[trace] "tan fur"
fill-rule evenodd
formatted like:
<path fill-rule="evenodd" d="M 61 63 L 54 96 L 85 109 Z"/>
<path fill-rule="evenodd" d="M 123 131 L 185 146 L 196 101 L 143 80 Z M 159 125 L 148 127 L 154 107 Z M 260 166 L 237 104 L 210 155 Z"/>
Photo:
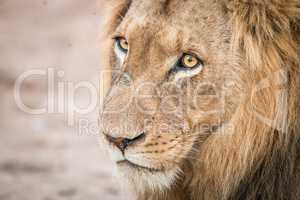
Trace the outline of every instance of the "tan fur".
<path fill-rule="evenodd" d="M 102 131 L 114 137 L 134 138 L 141 132 L 148 132 L 145 140 L 128 149 L 125 153 L 135 164 L 152 169 L 132 169 L 128 167 L 119 167 L 125 182 L 132 186 L 139 199 L 189 199 L 193 200 L 208 199 L 300 199 L 300 144 L 299 140 L 300 88 L 300 60 L 299 56 L 300 46 L 300 0 L 218 0 L 214 1 L 198 0 L 136 0 L 130 1 L 113 0 L 108 7 L 108 25 L 102 37 L 102 68 L 110 72 L 101 77 L 109 91 L 105 99 L 100 118 Z M 169 72 L 180 53 L 195 51 L 204 62 L 204 69 L 198 75 L 175 82 Z M 125 61 L 122 65 L 117 66 L 116 56 L 113 51 L 113 41 L 111 37 L 115 34 L 120 34 L 128 40 L 130 48 Z M 133 96 L 132 88 L 140 88 L 139 95 Z M 103 139 L 109 151 L 117 151 Z M 151 124 L 150 129 L 146 129 L 145 120 Z M 128 82 L 124 75 L 129 75 L 132 79 Z M 120 72 L 113 75 L 115 69 Z M 160 126 L 167 124 L 167 129 Z M 208 128 L 204 130 L 203 125 Z"/>

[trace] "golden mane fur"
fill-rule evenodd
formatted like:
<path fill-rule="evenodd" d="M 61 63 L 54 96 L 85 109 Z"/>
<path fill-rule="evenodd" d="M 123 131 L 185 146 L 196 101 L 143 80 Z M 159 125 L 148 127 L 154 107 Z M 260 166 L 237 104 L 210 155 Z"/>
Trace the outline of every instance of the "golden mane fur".
<path fill-rule="evenodd" d="M 212 2 L 219 4 L 226 19 L 230 25 L 231 38 L 230 43 L 232 53 L 240 57 L 234 65 L 250 68 L 246 74 L 239 74 L 240 83 L 242 88 L 247 88 L 249 92 L 245 92 L 243 99 L 230 117 L 231 126 L 219 133 L 215 133 L 207 138 L 201 145 L 198 150 L 196 159 L 188 160 L 181 165 L 183 173 L 176 181 L 175 186 L 161 191 L 147 190 L 139 193 L 138 199 L 164 199 L 168 200 L 185 199 L 195 200 L 200 199 L 208 200 L 213 199 L 268 199 L 273 200 L 277 199 L 296 200 L 300 199 L 300 92 L 300 0 L 218 0 Z M 110 2 L 107 11 L 109 18 L 106 28 L 101 37 L 102 43 L 102 65 L 109 71 L 111 67 L 111 49 L 112 43 L 111 34 L 120 23 L 131 5 L 131 0 L 115 0 Z M 104 90 L 108 90 L 112 78 L 106 74 L 102 79 L 105 83 Z M 158 1 L 170 4 L 172 0 L 167 1 Z M 273 120 L 268 121 L 263 116 Z"/>

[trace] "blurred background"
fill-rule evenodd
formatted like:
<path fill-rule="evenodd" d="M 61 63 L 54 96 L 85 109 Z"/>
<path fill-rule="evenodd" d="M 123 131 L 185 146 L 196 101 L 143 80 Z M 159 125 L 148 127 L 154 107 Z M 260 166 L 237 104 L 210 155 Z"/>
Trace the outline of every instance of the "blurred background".
<path fill-rule="evenodd" d="M 120 199 L 118 185 L 112 176 L 112 165 L 98 143 L 97 120 L 98 105 L 97 96 L 99 71 L 98 36 L 102 21 L 101 9 L 95 0 L 0 0 L 0 110 L 1 114 L 0 125 L 0 200 L 45 200 L 68 199 L 109 200 Z"/>

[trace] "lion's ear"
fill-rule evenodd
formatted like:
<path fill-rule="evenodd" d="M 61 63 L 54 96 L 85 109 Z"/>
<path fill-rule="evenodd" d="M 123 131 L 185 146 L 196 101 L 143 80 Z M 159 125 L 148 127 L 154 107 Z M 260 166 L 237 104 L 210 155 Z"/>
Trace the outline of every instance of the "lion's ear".
<path fill-rule="evenodd" d="M 269 53 L 275 54 L 271 60 L 275 60 L 275 55 L 278 59 L 282 59 L 282 56 L 288 56 L 295 57 L 297 53 L 293 47 L 296 42 L 291 40 L 295 39 L 296 41 L 299 34 L 295 32 L 295 27 L 299 27 L 300 13 L 300 0 L 223 0 L 225 10 L 227 14 L 229 14 L 233 24 L 233 42 L 235 48 L 240 48 L 244 51 L 250 65 L 261 66 L 269 63 L 264 63 L 271 54 Z M 290 55 L 283 55 L 287 53 Z"/>

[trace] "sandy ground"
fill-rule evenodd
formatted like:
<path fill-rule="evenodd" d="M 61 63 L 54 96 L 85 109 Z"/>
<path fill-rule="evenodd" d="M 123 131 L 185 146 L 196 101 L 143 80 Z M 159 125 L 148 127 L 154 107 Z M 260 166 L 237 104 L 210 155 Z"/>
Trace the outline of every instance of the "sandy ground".
<path fill-rule="evenodd" d="M 57 98 L 59 97 L 67 97 L 68 84 L 74 85 L 87 81 L 97 87 L 98 83 L 99 60 L 97 34 L 101 19 L 101 10 L 97 9 L 96 1 L 68 0 L 0 0 L 0 108 L 1 112 L 0 129 L 0 200 L 45 200 L 68 199 L 109 200 L 122 199 L 118 191 L 118 185 L 111 174 L 112 166 L 107 157 L 98 144 L 98 138 L 96 126 L 98 108 L 96 106 L 91 112 L 84 114 L 76 114 L 73 121 L 68 118 L 66 106 L 60 114 L 57 110 L 58 105 L 69 105 L 69 100 Z M 42 114 L 31 114 L 17 107 L 14 91 L 15 81 L 25 72 L 35 69 L 41 70 L 46 73 L 48 68 L 54 72 L 54 112 L 49 111 Z M 36 75 L 28 77 L 21 87 L 21 98 L 25 105 L 35 109 L 49 105 L 47 90 L 47 75 Z M 75 106 L 83 108 L 91 103 L 90 93 L 82 87 L 74 96 Z M 65 89 L 65 95 L 58 95 L 58 88 L 63 85 Z M 88 123 L 90 129 L 82 128 L 82 122 Z M 72 125 L 68 124 L 68 120 L 74 123 Z"/>

